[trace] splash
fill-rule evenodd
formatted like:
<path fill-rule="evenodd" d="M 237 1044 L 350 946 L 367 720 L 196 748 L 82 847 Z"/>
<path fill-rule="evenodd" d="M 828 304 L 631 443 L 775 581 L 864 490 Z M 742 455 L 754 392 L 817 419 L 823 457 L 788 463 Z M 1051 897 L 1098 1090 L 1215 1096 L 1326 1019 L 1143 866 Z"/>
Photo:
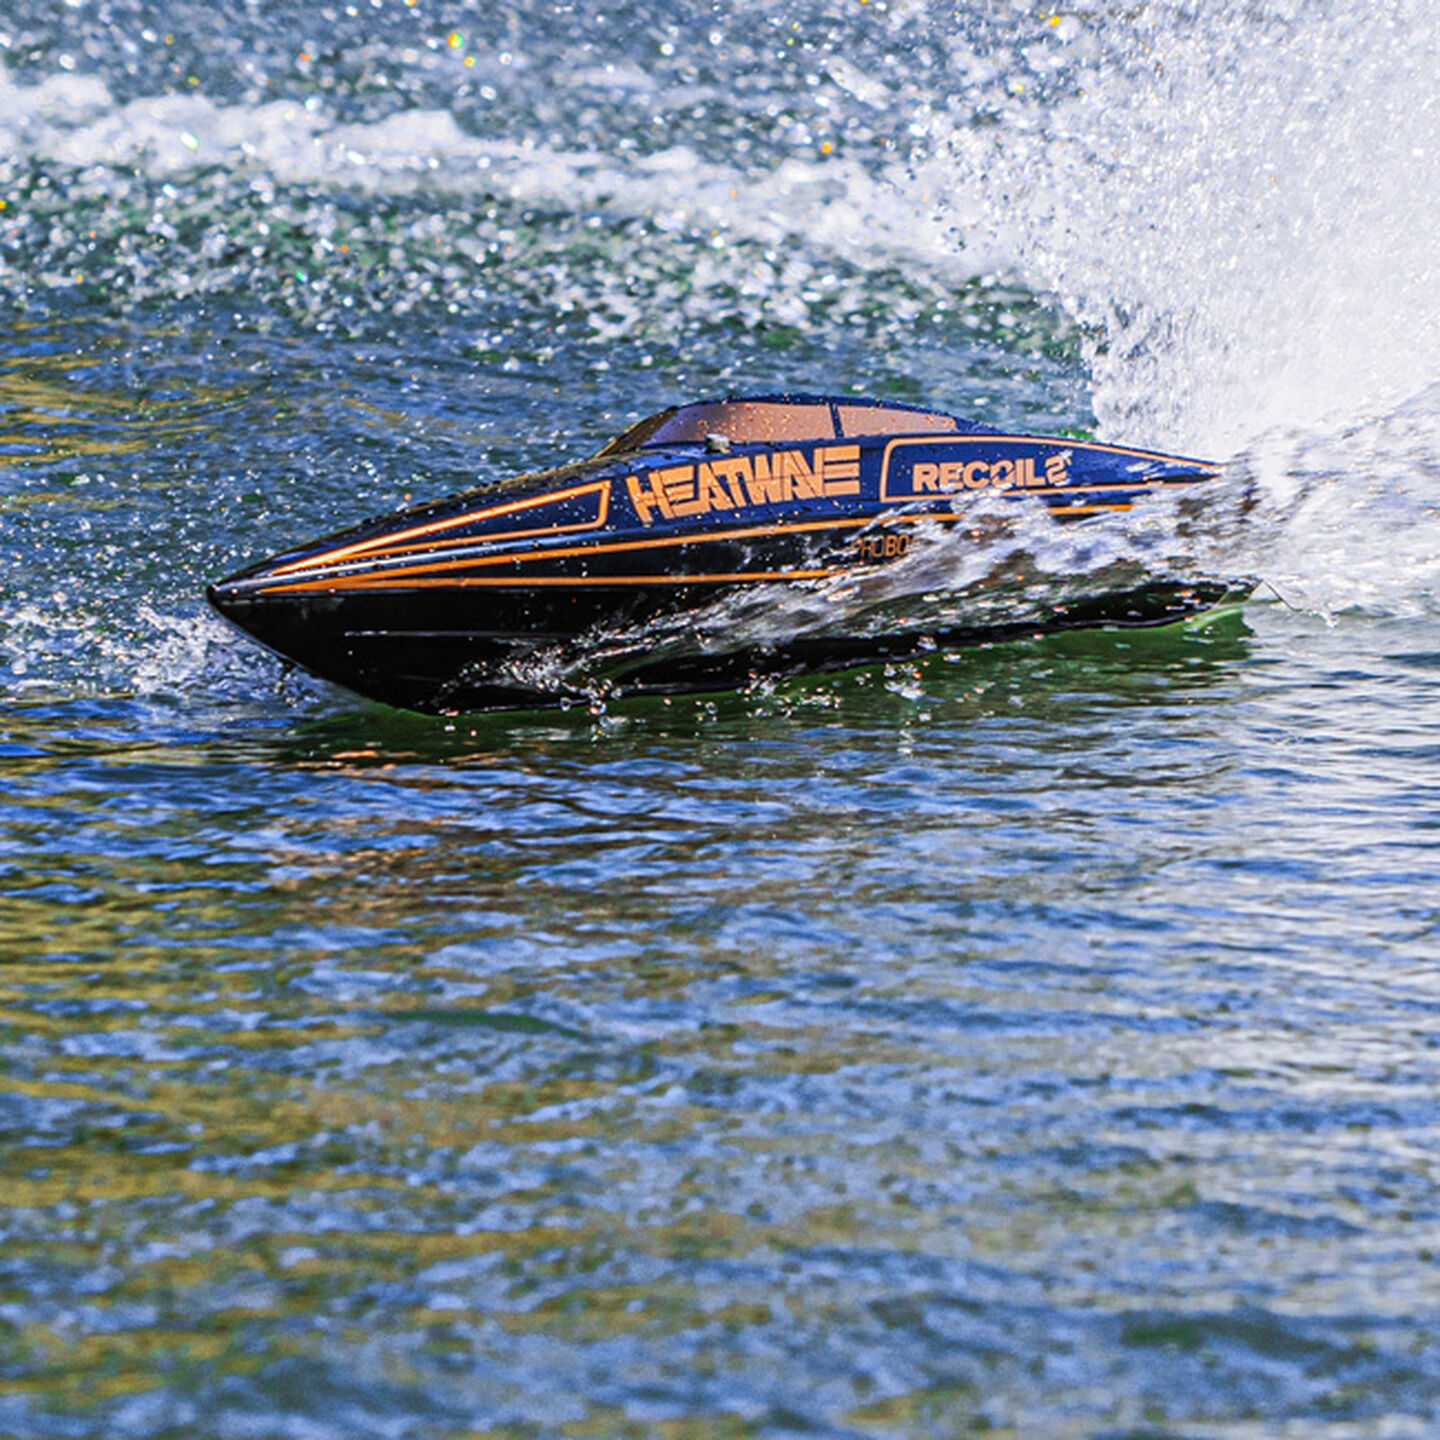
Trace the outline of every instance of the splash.
<path fill-rule="evenodd" d="M 1261 592 L 1322 615 L 1433 613 L 1440 595 L 1440 386 L 1440 270 L 1435 257 L 1435 195 L 1440 192 L 1440 33 L 1429 10 L 1407 0 L 1366 8 L 1281 2 L 1204 7 L 1154 3 L 1130 11 L 1051 14 L 1049 41 L 999 50 L 1004 95 L 990 88 L 990 124 L 978 124 L 972 90 L 928 116 L 934 154 L 915 175 L 919 195 L 942 189 L 963 245 L 1006 256 L 1009 269 L 1071 316 L 1082 332 L 1101 434 L 1214 457 L 1232 456 L 1258 500 L 1245 532 L 1231 535 L 1232 563 L 1271 582 Z M 955 68 L 974 66 L 974 53 L 957 38 Z"/>
<path fill-rule="evenodd" d="M 1263 591 L 1288 605 L 1333 620 L 1346 613 L 1388 617 L 1440 615 L 1440 385 L 1432 385 L 1383 416 L 1332 434 L 1277 432 L 1256 445 L 1234 468 L 1252 477 L 1261 504 L 1236 549 L 1266 581 Z"/>
<path fill-rule="evenodd" d="M 158 607 L 142 600 L 133 614 L 117 618 L 120 606 L 81 602 L 59 594 L 0 608 L 0 687 L 15 700 L 35 701 L 122 696 L 148 705 L 191 704 L 198 698 L 231 706 L 267 705 L 278 698 L 296 709 L 332 697 L 321 683 L 288 667 L 279 670 L 271 658 L 252 646 L 236 644 L 234 634 L 210 612 Z"/>
<path fill-rule="evenodd" d="M 1147 5 L 1128 12 L 1053 17 L 1068 56 L 1052 48 L 1049 87 L 1038 92 L 1021 81 L 990 127 L 938 122 L 941 164 L 954 168 L 949 200 L 966 234 L 1008 253 L 1029 282 L 1054 296 L 1088 333 L 1098 421 L 1109 436 L 1142 435 L 1152 444 L 1223 457 L 1275 429 L 1322 433 L 1386 413 L 1440 374 L 1440 276 L 1435 258 L 1435 195 L 1440 192 L 1440 34 L 1431 11 L 1407 0 L 1370 7 L 1304 4 Z"/>

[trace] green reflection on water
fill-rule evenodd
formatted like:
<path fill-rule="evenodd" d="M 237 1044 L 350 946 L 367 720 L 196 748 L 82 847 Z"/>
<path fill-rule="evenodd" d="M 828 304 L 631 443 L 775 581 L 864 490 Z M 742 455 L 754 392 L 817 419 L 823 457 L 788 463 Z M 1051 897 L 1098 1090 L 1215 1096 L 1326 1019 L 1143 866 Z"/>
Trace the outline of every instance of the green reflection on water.
<path fill-rule="evenodd" d="M 127 456 L 186 437 L 194 438 L 217 430 L 246 392 L 239 386 L 222 386 L 188 375 L 181 387 L 172 376 L 148 371 L 142 358 L 146 342 L 175 334 L 171 330 L 102 325 L 89 318 L 84 321 L 12 321 L 9 338 L 10 353 L 0 356 L 0 464 L 29 467 Z M 57 490 L 29 488 L 0 496 L 0 510 L 77 501 L 68 486 Z M 124 370 L 133 380 L 125 388 L 98 382 L 91 371 Z M 86 510 L 117 508 L 122 498 L 85 496 Z"/>

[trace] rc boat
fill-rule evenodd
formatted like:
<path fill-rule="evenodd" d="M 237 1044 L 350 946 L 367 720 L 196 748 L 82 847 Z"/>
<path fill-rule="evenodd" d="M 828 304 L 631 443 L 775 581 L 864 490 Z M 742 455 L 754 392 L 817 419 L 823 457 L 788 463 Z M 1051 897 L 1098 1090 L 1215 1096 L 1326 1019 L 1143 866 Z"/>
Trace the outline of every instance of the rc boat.
<path fill-rule="evenodd" d="M 1055 521 L 1076 521 L 1129 507 L 1158 492 L 1187 491 L 1215 480 L 1220 468 L 1205 461 L 1077 439 L 997 432 L 943 412 L 850 397 L 785 394 L 735 397 L 674 407 L 635 424 L 589 459 L 515 477 L 372 519 L 255 564 L 209 588 L 208 598 L 222 615 L 274 652 L 325 679 L 390 705 L 431 713 L 546 705 L 584 694 L 688 691 L 731 687 L 757 675 L 852 665 L 1022 632 L 1083 627 L 1157 625 L 1194 615 L 1237 592 L 1226 580 L 1144 576 L 1012 619 L 903 606 L 879 625 L 835 619 L 786 627 L 724 624 L 727 611 L 781 604 L 798 590 L 824 599 L 905 564 L 924 543 L 970 533 L 979 545 L 1014 506 L 1043 507 Z"/>

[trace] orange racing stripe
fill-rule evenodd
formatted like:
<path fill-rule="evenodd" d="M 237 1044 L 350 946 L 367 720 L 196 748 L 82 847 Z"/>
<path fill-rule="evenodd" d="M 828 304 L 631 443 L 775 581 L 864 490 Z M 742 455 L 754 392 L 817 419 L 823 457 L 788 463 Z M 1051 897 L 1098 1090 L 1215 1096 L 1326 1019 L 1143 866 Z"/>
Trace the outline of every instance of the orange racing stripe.
<path fill-rule="evenodd" d="M 459 543 L 526 538 L 534 535 L 593 529 L 603 526 L 608 515 L 610 480 L 601 481 L 495 506 L 403 531 L 384 534 L 319 556 L 293 562 L 272 572 L 277 575 L 337 564 L 357 556 L 371 557 L 392 551 L 404 542 L 430 534 L 573 498 L 592 491 L 599 492 L 600 502 L 597 519 L 576 525 L 559 525 L 521 532 L 509 532 L 442 543 Z"/>
<path fill-rule="evenodd" d="M 261 593 L 283 593 L 340 588 L 350 579 L 363 583 L 439 574 L 449 571 L 546 560 L 617 553 L 728 540 L 768 537 L 780 534 L 875 525 L 936 523 L 954 525 L 975 518 L 958 512 L 924 512 L 824 520 L 803 520 L 788 524 L 748 527 L 700 534 L 695 532 L 607 544 L 596 543 L 512 554 L 484 555 L 397 567 L 378 575 L 324 576 L 280 586 L 264 586 Z M 1048 503 L 1050 496 L 1036 496 L 1046 500 L 1049 513 L 1061 515 L 1130 510 L 1131 501 L 1082 505 L 1059 506 Z M 1114 488 L 1131 492 L 1160 485 L 1189 484 L 1194 480 L 1165 479 L 1105 487 L 1072 487 L 1083 493 L 1094 493 L 1097 489 Z M 333 552 L 312 562 L 295 562 L 274 572 L 276 576 L 336 563 L 336 557 L 350 552 Z M 482 543 L 510 536 L 485 536 L 447 543 Z M 1010 498 L 1037 495 L 1037 491 L 1017 492 Z M 369 560 L 385 553 L 377 550 L 363 557 Z"/>
<path fill-rule="evenodd" d="M 443 586 L 456 588 L 483 587 L 531 588 L 538 586 L 584 586 L 677 585 L 724 583 L 740 581 L 787 581 L 824 578 L 850 573 L 848 568 L 817 568 L 803 570 L 718 573 L 598 576 L 490 576 L 439 579 L 413 578 L 398 583 L 389 575 L 349 577 L 349 583 L 310 582 L 272 587 L 260 592 L 264 594 L 289 593 L 323 587 L 331 590 L 359 590 L 432 588 Z"/>

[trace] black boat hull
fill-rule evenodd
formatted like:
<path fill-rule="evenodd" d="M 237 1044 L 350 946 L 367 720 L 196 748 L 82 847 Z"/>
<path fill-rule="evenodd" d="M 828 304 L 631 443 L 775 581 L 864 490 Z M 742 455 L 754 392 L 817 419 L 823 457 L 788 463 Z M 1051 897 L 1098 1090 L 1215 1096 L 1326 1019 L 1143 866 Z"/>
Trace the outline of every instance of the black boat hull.
<path fill-rule="evenodd" d="M 1006 621 L 862 635 L 827 634 L 707 651 L 647 642 L 646 626 L 662 620 L 672 637 L 685 606 L 700 614 L 725 601 L 728 593 L 715 586 L 680 586 L 663 596 L 595 586 L 580 604 L 574 595 L 540 595 L 526 589 L 488 591 L 481 605 L 475 596 L 438 598 L 430 592 L 392 592 L 382 597 L 317 596 L 299 601 L 259 596 L 215 602 L 231 620 L 274 652 L 362 696 L 417 712 L 433 714 L 551 706 L 571 699 L 729 690 L 762 678 L 835 670 L 984 642 L 1073 629 L 1149 627 L 1175 623 L 1245 594 L 1221 582 L 1158 583 L 1067 601 Z"/>

